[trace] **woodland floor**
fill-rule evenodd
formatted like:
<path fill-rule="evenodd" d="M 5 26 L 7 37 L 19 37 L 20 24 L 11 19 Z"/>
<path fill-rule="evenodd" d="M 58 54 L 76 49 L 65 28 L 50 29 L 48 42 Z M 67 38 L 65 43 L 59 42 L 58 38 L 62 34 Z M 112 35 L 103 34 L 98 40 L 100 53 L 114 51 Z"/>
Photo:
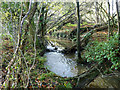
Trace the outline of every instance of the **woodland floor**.
<path fill-rule="evenodd" d="M 29 86 L 29 88 L 54 88 L 59 87 L 70 88 L 75 87 L 76 83 L 76 81 L 74 80 L 71 79 L 73 78 L 65 78 L 67 77 L 61 78 L 63 77 L 58 76 L 55 74 L 47 70 L 43 67 L 41 69 L 41 65 L 37 64 L 40 62 L 38 60 L 35 65 L 35 69 L 33 71 L 32 69 L 31 78 L 32 83 Z M 1 52 L 4 59 L 3 62 L 4 64 L 2 68 L 3 76 L 7 73 L 5 69 L 5 68 L 10 60 L 13 54 L 13 47 L 9 38 L 3 38 L 2 49 L 2 51 Z M 105 30 L 103 31 L 99 31 L 93 34 L 92 37 L 92 42 L 93 40 L 97 40 L 101 42 L 102 42 L 106 41 L 107 33 L 109 31 Z M 69 28 L 71 28 L 70 26 Z M 74 28 L 73 26 L 72 28 Z"/>

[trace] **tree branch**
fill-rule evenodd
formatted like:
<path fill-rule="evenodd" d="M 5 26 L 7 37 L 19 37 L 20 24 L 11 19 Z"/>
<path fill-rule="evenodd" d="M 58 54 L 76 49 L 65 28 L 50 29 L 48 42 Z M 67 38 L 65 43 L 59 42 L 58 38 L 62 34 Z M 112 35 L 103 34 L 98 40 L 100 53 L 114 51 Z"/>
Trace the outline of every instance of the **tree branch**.
<path fill-rule="evenodd" d="M 13 57 L 9 63 L 9 65 L 5 68 L 8 69 L 8 72 L 6 76 L 7 78 L 8 79 L 4 81 L 3 86 L 4 86 L 6 82 L 7 84 L 7 88 L 8 86 L 9 79 L 10 69 L 11 65 L 14 63 L 16 55 L 19 49 L 21 40 L 22 31 L 22 27 L 26 17 L 27 17 L 30 12 L 31 8 L 31 0 L 30 1 L 29 9 L 27 13 L 23 18 L 21 22 L 20 29 L 18 36 L 18 41 L 16 49 L 13 55 Z"/>

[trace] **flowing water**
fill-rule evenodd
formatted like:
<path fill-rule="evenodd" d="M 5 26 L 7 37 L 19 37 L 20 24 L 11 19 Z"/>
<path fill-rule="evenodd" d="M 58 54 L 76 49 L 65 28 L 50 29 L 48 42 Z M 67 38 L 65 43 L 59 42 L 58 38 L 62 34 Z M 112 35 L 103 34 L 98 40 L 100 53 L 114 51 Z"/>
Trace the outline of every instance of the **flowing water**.
<path fill-rule="evenodd" d="M 52 50 L 54 51 L 50 52 L 46 52 L 45 55 L 47 58 L 47 62 L 45 64 L 46 67 L 51 71 L 55 73 L 60 76 L 65 77 L 73 77 L 78 75 L 78 71 L 79 69 L 77 68 L 81 68 L 82 69 L 81 72 L 79 71 L 80 74 L 81 73 L 86 70 L 84 66 L 80 65 L 82 66 L 79 65 L 78 67 L 75 59 L 76 58 L 76 54 L 71 53 L 73 54 L 68 54 L 66 55 L 59 52 L 60 51 L 65 48 L 63 47 L 56 42 L 54 43 L 57 47 L 57 50 L 53 50 L 55 49 L 55 47 L 53 47 L 49 44 L 47 47 L 47 49 Z M 69 46 L 72 44 L 68 45 Z M 69 42 L 70 44 L 70 41 Z M 53 45 L 53 42 L 52 43 Z"/>
<path fill-rule="evenodd" d="M 85 72 L 87 69 L 87 67 L 86 66 L 80 65 L 78 66 L 75 59 L 76 58 L 76 54 L 63 54 L 58 51 L 60 51 L 66 47 L 71 47 L 69 46 L 73 45 L 73 43 L 69 41 L 66 40 L 62 41 L 64 40 L 59 40 L 59 42 L 55 40 L 51 40 L 51 43 L 55 45 L 55 46 L 50 45 L 52 44 L 48 44 L 47 49 L 52 50 L 52 52 L 46 52 L 45 55 L 47 59 L 47 62 L 45 63 L 45 67 L 56 74 L 62 77 L 72 77 L 76 76 L 81 73 Z M 114 76 L 110 77 L 102 77 L 102 75 L 99 75 L 94 81 L 90 83 L 87 87 L 91 87 L 104 88 L 120 88 L 120 77 L 118 76 L 119 77 Z M 54 48 L 57 47 L 57 50 Z M 62 43 L 63 41 L 64 43 L 64 44 Z"/>

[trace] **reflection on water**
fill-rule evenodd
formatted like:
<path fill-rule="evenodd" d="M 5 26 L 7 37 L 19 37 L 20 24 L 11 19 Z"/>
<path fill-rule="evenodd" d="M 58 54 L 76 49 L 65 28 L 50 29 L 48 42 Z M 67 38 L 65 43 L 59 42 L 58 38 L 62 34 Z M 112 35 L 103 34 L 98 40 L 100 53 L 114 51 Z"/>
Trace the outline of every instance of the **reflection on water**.
<path fill-rule="evenodd" d="M 77 65 L 76 61 L 74 60 L 76 56 L 76 54 L 69 54 L 65 55 L 61 53 L 58 52 L 64 49 L 64 47 L 61 47 L 63 46 L 56 44 L 58 43 L 53 42 L 55 43 L 51 42 L 53 44 L 51 45 L 50 44 L 47 46 L 47 50 L 48 49 L 52 51 L 56 51 L 54 52 L 46 52 L 45 56 L 47 57 L 47 62 L 45 63 L 45 67 L 49 69 L 51 71 L 55 73 L 60 76 L 65 77 L 72 77 L 77 76 L 78 72 L 78 68 L 81 68 L 79 71 L 79 73 L 82 73 L 84 71 L 85 67 L 79 65 L 79 67 Z M 57 50 L 54 49 L 56 48 L 52 46 L 53 45 L 55 45 L 57 48 Z"/>
<path fill-rule="evenodd" d="M 48 69 L 52 71 L 58 75 L 64 77 L 72 77 L 77 75 L 78 71 L 77 67 L 76 62 L 69 58 L 66 58 L 63 54 L 56 52 L 49 52 L 44 55 L 47 57 L 47 63 L 46 61 L 45 65 Z"/>
<path fill-rule="evenodd" d="M 49 69 L 51 71 L 55 73 L 60 76 L 65 77 L 72 77 L 77 76 L 78 72 L 78 68 L 80 68 L 81 68 L 79 72 L 80 73 L 82 73 L 84 71 L 85 67 L 79 65 L 79 67 L 77 65 L 76 61 L 74 60 L 76 56 L 76 54 L 69 54 L 65 55 L 61 53 L 58 52 L 62 50 L 65 48 L 59 45 L 54 42 L 55 43 L 51 42 L 53 44 L 51 45 L 50 44 L 47 46 L 47 50 L 48 49 L 52 51 L 55 51 L 53 52 L 46 52 L 45 55 L 47 58 L 47 62 L 45 63 L 45 67 Z M 54 49 L 56 48 L 52 46 L 53 45 L 55 45 L 57 48 L 57 50 Z"/>

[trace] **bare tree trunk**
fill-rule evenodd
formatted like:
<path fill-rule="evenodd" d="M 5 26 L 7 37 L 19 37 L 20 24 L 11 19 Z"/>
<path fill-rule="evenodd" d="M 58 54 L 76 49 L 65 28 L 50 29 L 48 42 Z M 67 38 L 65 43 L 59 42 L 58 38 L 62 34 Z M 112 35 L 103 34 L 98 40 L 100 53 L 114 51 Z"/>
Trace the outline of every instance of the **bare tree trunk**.
<path fill-rule="evenodd" d="M 98 12 L 99 14 L 98 3 L 96 0 L 95 4 L 95 8 L 96 18 L 96 23 L 99 23 L 99 16 Z"/>
<path fill-rule="evenodd" d="M 81 54 L 80 50 L 81 50 L 80 37 L 80 20 L 79 7 L 79 2 L 80 1 L 76 0 L 77 6 L 77 17 L 78 21 L 77 30 L 77 50 L 78 60 L 82 59 L 81 58 Z"/>
<path fill-rule="evenodd" d="M 114 4 L 114 0 L 112 0 L 112 16 L 113 16 Z"/>
<path fill-rule="evenodd" d="M 108 36 L 110 39 L 110 5 L 109 0 L 108 1 Z"/>
<path fill-rule="evenodd" d="M 118 0 L 116 0 L 116 4 L 117 14 L 118 18 L 117 16 L 118 20 L 118 38 L 119 48 L 120 46 L 120 17 L 119 13 L 120 13 L 119 11 Z"/>
<path fill-rule="evenodd" d="M 112 0 L 112 26 L 111 35 L 113 36 L 114 23 L 113 11 L 114 9 L 114 0 Z"/>

